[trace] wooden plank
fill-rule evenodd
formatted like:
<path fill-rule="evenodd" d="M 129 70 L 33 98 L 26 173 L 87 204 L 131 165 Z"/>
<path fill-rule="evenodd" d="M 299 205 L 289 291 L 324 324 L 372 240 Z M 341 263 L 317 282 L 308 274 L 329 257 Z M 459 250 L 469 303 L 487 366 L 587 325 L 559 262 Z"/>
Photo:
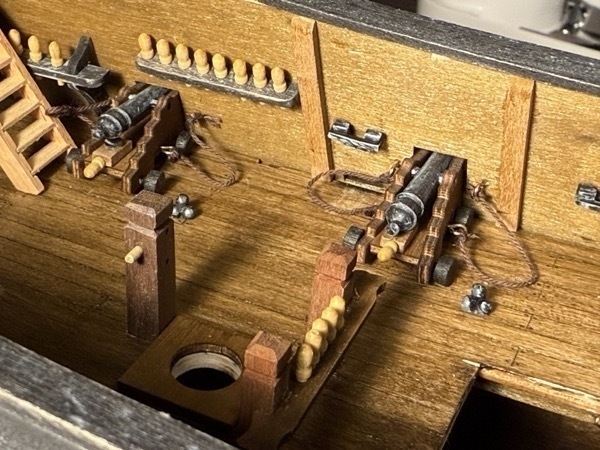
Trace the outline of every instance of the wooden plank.
<path fill-rule="evenodd" d="M 521 373 L 502 368 L 484 366 L 479 371 L 479 376 L 484 379 L 518 391 L 523 391 L 554 403 L 568 406 L 588 413 L 588 420 L 593 423 L 600 414 L 600 398 L 583 391 L 565 386 L 554 382 L 538 378 L 534 376 L 526 376 Z"/>
<path fill-rule="evenodd" d="M 304 121 L 305 137 L 312 176 L 333 169 L 334 165 L 330 142 L 327 136 L 329 125 L 323 82 L 319 40 L 316 21 L 299 17 L 294 17 L 291 22 L 294 53 L 297 64 L 296 69 Z"/>
<path fill-rule="evenodd" d="M 503 106 L 509 75 L 447 58 L 441 58 L 434 54 L 320 22 L 319 29 L 328 113 L 331 118 L 343 118 L 353 124 L 359 134 L 370 128 L 384 131 L 387 135 L 386 149 L 375 154 L 355 151 L 337 143 L 332 144 L 336 166 L 372 174 L 382 173 L 396 161 L 411 156 L 416 148 L 436 151 L 468 160 L 468 176 L 473 181 L 490 180 L 492 194 L 496 194 L 503 131 L 502 126 Z"/>
<path fill-rule="evenodd" d="M 539 352 L 539 347 L 535 349 L 528 348 L 520 351 L 515 360 L 514 369 L 524 374 L 572 389 L 583 392 L 596 399 L 600 398 L 600 382 L 598 378 L 598 362 L 594 361 L 581 363 L 581 358 L 574 357 L 573 360 L 566 352 L 570 350 L 567 346 L 566 350 L 550 352 L 550 351 Z"/>
<path fill-rule="evenodd" d="M 57 141 L 51 141 L 42 148 L 34 153 L 27 161 L 31 168 L 31 173 L 35 175 L 48 165 L 51 162 L 69 149 L 68 144 Z"/>
<path fill-rule="evenodd" d="M 0 123 L 5 130 L 16 123 L 34 110 L 40 104 L 36 99 L 22 98 L 16 102 L 8 108 L 0 112 Z"/>
<path fill-rule="evenodd" d="M 0 70 L 5 68 L 6 67 L 10 64 L 11 58 L 7 53 L 4 53 L 0 55 Z"/>
<path fill-rule="evenodd" d="M 452 287 L 420 286 L 414 280 L 414 275 L 401 264 L 374 264 L 368 269 L 390 281 L 364 327 L 291 440 L 290 448 L 318 447 L 320 442 L 345 447 L 440 446 L 467 379 L 456 362 L 464 358 L 507 368 L 516 360 L 513 370 L 525 372 L 589 392 L 599 367 L 590 345 L 598 329 L 599 313 L 595 305 L 594 276 L 599 266 L 595 253 L 586 248 L 525 233 L 526 241 L 543 271 L 543 281 L 533 288 L 513 291 L 497 290 L 491 293 L 495 310 L 487 319 L 462 314 L 458 304 L 473 282 L 471 273 L 463 272 Z M 0 178 L 0 248 L 0 285 L 3 289 L 0 313 L 0 332 L 111 387 L 148 345 L 127 335 L 122 242 L 123 206 L 129 199 L 112 177 L 100 177 L 92 182 L 73 179 L 67 172 L 57 171 L 46 194 L 37 198 L 14 192 L 6 178 Z M 176 226 L 178 309 L 212 325 L 252 336 L 259 328 L 292 340 L 303 334 L 316 258 L 326 242 L 339 240 L 349 225 L 349 219 L 331 215 L 308 203 L 304 196 L 305 172 L 256 163 L 250 156 L 241 161 L 245 182 L 222 191 L 208 191 L 189 168 L 171 164 L 166 167 L 172 178 L 171 193 L 185 192 L 202 206 L 199 218 Z M 519 271 L 514 252 L 501 232 L 490 224 L 481 221 L 473 231 L 482 239 L 470 242 L 475 258 L 484 267 L 510 274 Z M 209 170 L 220 167 L 209 157 L 203 160 Z M 543 354 L 544 360 L 518 359 Z M 355 188 L 337 186 L 342 194 Z"/>
<path fill-rule="evenodd" d="M 505 107 L 503 120 L 504 132 L 499 173 L 499 190 L 497 204 L 498 209 L 502 214 L 505 222 L 511 231 L 516 231 L 520 228 L 524 194 L 530 136 L 532 126 L 535 89 L 535 81 L 511 76 L 510 85 L 506 94 Z"/>
<path fill-rule="evenodd" d="M 31 168 L 25 159 L 17 151 L 14 143 L 8 133 L 0 129 L 0 138 L 3 142 L 0 151 L 0 166 L 13 185 L 18 191 L 36 195 L 43 191 L 44 187 L 38 177 L 31 175 Z"/>
<path fill-rule="evenodd" d="M 161 80 L 138 70 L 133 61 L 139 52 L 138 37 L 143 31 L 152 36 L 154 42 L 162 38 L 168 40 L 173 47 L 180 42 L 194 50 L 203 49 L 211 55 L 221 52 L 230 62 L 238 57 L 252 65 L 260 62 L 269 68 L 280 67 L 296 79 L 295 63 L 290 35 L 291 13 L 254 2 L 241 2 L 237 0 L 204 0 L 200 8 L 198 3 L 188 0 L 174 11 L 171 4 L 153 1 L 148 5 L 154 13 L 141 18 L 137 7 L 120 8 L 118 15 L 113 10 L 121 4 L 112 0 L 100 9 L 94 0 L 83 0 L 77 11 L 68 11 L 69 27 L 58 28 L 42 17 L 53 17 L 57 9 L 55 2 L 38 6 L 38 14 L 32 15 L 29 8 L 0 0 L 0 7 L 25 36 L 39 36 L 44 52 L 48 41 L 55 40 L 60 44 L 65 58 L 78 41 L 83 29 L 91 36 L 101 66 L 119 75 L 119 81 L 128 84 L 137 81 L 160 85 L 179 91 L 187 114 L 199 112 L 223 118 L 223 126 L 219 129 L 211 129 L 207 134 L 214 135 L 220 147 L 235 154 L 239 153 L 262 160 L 264 164 L 285 165 L 309 174 L 304 142 L 303 120 L 300 108 L 286 109 L 251 101 L 243 101 L 240 97 L 190 86 L 175 81 Z M 108 88 L 114 94 L 120 87 L 113 84 Z M 115 28 L 112 34 L 103 32 L 108 27 Z M 169 20 L 156 20 L 159 16 Z"/>
<path fill-rule="evenodd" d="M 98 148 L 93 151 L 93 156 L 98 156 L 104 159 L 106 163 L 106 167 L 111 168 L 118 164 L 128 153 L 132 151 L 132 141 L 127 140 L 121 145 L 111 147 L 103 144 Z"/>
<path fill-rule="evenodd" d="M 0 101 L 5 99 L 12 94 L 25 85 L 25 79 L 16 75 L 3 79 L 0 83 Z"/>
<path fill-rule="evenodd" d="M 67 450 L 74 450 L 78 448 L 84 448 L 92 450 L 117 450 L 117 448 L 88 433 L 84 432 L 71 424 L 46 413 L 33 404 L 21 400 L 0 388 L 0 423 L 2 423 L 2 440 L 5 448 L 59 448 Z"/>
<path fill-rule="evenodd" d="M 385 448 L 392 449 L 401 445 L 407 448 L 428 449 L 440 448 L 444 439 L 442 434 L 437 430 L 423 426 L 422 423 L 407 423 L 400 419 L 376 413 L 378 406 L 385 402 L 383 396 L 375 389 L 350 383 L 348 378 L 333 377 L 317 400 L 296 432 L 282 447 L 287 450 L 303 450 L 307 448 L 324 449 L 341 448 L 342 444 L 349 448 L 355 448 L 357 444 L 369 449 Z M 348 409 L 348 413 L 343 415 L 331 413 L 342 409 Z M 375 395 L 379 401 L 370 403 Z M 415 404 L 410 404 L 409 408 L 415 408 Z M 395 404 L 404 406 L 403 401 Z"/>
<path fill-rule="evenodd" d="M 54 123 L 42 119 L 38 119 L 16 134 L 13 138 L 18 152 L 21 153 L 27 149 L 32 144 L 37 141 L 54 127 Z"/>
<path fill-rule="evenodd" d="M 525 201 L 523 208 L 523 229 L 553 237 L 557 240 L 562 240 L 596 249 L 600 247 L 600 229 L 597 225 L 597 212 L 584 209 L 574 203 L 574 196 L 579 183 L 590 183 L 600 187 L 600 173 L 598 169 L 598 158 L 600 134 L 593 118 L 600 112 L 597 98 L 580 93 L 553 87 L 543 83 L 537 83 L 535 93 L 534 118 L 528 159 Z M 572 159 L 565 157 L 566 148 L 576 149 L 576 158 Z"/>

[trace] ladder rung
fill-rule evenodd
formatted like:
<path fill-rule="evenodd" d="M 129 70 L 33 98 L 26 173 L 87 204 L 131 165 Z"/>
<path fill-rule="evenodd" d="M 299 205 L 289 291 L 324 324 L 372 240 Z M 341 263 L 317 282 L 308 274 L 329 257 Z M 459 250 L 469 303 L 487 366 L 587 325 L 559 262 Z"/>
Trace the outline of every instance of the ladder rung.
<path fill-rule="evenodd" d="M 33 99 L 23 98 L 18 101 L 5 110 L 0 112 L 0 123 L 3 129 L 5 130 L 16 123 L 23 118 L 33 111 L 35 108 L 39 106 L 39 101 Z"/>
<path fill-rule="evenodd" d="M 69 145 L 63 142 L 53 141 L 48 144 L 28 158 L 28 162 L 32 169 L 32 175 L 35 175 L 50 163 L 57 158 L 69 148 Z"/>
<path fill-rule="evenodd" d="M 7 54 L 2 54 L 4 55 L 0 55 L 0 70 L 3 69 L 9 65 L 11 61 L 11 57 Z"/>
<path fill-rule="evenodd" d="M 0 82 L 0 101 L 5 99 L 12 94 L 25 85 L 25 79 L 20 76 L 12 76 L 7 78 L 6 78 Z"/>
<path fill-rule="evenodd" d="M 45 120 L 37 120 L 29 125 L 21 131 L 13 138 L 18 152 L 20 153 L 43 136 L 55 126 L 54 122 Z"/>

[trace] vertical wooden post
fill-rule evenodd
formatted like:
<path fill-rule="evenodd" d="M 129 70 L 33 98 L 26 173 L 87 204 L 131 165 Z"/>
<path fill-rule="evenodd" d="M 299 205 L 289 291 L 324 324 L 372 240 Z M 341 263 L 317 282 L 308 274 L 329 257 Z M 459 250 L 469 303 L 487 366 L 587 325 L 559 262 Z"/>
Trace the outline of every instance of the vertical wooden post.
<path fill-rule="evenodd" d="M 334 164 L 331 144 L 327 136 L 329 126 L 323 84 L 319 44 L 316 21 L 299 17 L 294 17 L 291 22 L 292 30 L 292 38 L 295 58 L 297 62 L 296 72 L 305 127 L 306 142 L 311 169 L 313 176 L 334 168 Z"/>
<path fill-rule="evenodd" d="M 238 426 L 240 430 L 245 430 L 251 425 L 253 414 L 258 413 L 264 415 L 274 413 L 285 394 L 288 390 L 291 373 L 291 361 L 293 357 L 292 342 L 270 334 L 259 331 L 246 349 L 244 359 L 244 370 L 242 376 L 243 389 Z"/>
<path fill-rule="evenodd" d="M 506 224 L 511 231 L 517 231 L 520 227 L 523 203 L 524 189 L 533 112 L 535 89 L 535 81 L 511 76 L 510 84 L 505 101 L 504 126 L 504 135 L 499 174 L 499 194 L 497 202 L 498 209 L 503 215 Z"/>
<path fill-rule="evenodd" d="M 357 252 L 335 243 L 332 243 L 327 245 L 317 259 L 315 273 L 312 286 L 310 307 L 307 319 L 307 328 L 310 329 L 314 320 L 320 317 L 324 309 L 328 306 L 332 297 L 338 295 L 348 302 L 352 298 L 354 284 L 353 273 L 357 260 Z"/>
<path fill-rule="evenodd" d="M 175 258 L 173 221 L 170 217 L 172 210 L 172 200 L 164 196 L 148 191 L 142 191 L 125 206 L 125 213 L 128 223 L 125 227 L 125 237 L 127 256 L 126 285 L 128 332 L 134 336 L 146 339 L 156 337 L 175 316 L 176 303 L 175 298 Z"/>

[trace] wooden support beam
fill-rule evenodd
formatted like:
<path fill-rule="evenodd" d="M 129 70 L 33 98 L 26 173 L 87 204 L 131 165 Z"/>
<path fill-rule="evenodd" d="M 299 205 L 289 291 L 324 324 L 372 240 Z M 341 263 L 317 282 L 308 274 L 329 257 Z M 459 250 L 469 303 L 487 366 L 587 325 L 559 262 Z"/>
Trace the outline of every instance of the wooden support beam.
<path fill-rule="evenodd" d="M 129 222 L 125 227 L 126 257 L 127 266 L 126 273 L 126 284 L 128 331 L 132 335 L 146 339 L 156 337 L 171 321 L 175 315 L 175 258 L 173 221 L 170 217 L 172 202 L 169 198 L 147 191 L 142 191 L 125 206 L 126 216 Z"/>
<path fill-rule="evenodd" d="M 511 231 L 516 231 L 520 228 L 523 203 L 525 180 L 532 122 L 535 88 L 535 81 L 511 76 L 510 86 L 507 92 L 505 103 L 504 124 L 504 135 L 499 174 L 499 195 L 497 201 L 497 205 L 504 218 L 505 222 Z"/>
<path fill-rule="evenodd" d="M 330 141 L 327 137 L 329 125 L 323 83 L 318 35 L 316 21 L 299 17 L 294 17 L 291 22 L 294 53 L 297 63 L 296 72 L 304 121 L 306 145 L 313 176 L 334 168 L 333 154 Z"/>

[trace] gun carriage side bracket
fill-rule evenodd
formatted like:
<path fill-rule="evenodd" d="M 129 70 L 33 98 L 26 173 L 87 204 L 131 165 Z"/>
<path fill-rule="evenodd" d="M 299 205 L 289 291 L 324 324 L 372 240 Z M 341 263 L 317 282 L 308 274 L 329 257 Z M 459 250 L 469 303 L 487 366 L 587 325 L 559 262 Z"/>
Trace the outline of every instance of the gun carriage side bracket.
<path fill-rule="evenodd" d="M 122 188 L 125 193 L 134 194 L 145 186 L 147 180 L 153 180 L 151 191 L 159 191 L 163 180 L 163 176 L 158 176 L 155 167 L 159 165 L 162 152 L 161 146 L 170 145 L 175 142 L 179 133 L 185 129 L 185 118 L 179 93 L 175 91 L 170 91 L 164 95 L 160 97 L 152 111 L 132 126 L 119 134 L 118 138 L 108 143 L 103 138 L 94 137 L 82 145 L 81 151 L 71 151 L 67 157 L 67 168 L 77 178 L 92 178 L 98 173 L 103 172 L 122 180 Z"/>

